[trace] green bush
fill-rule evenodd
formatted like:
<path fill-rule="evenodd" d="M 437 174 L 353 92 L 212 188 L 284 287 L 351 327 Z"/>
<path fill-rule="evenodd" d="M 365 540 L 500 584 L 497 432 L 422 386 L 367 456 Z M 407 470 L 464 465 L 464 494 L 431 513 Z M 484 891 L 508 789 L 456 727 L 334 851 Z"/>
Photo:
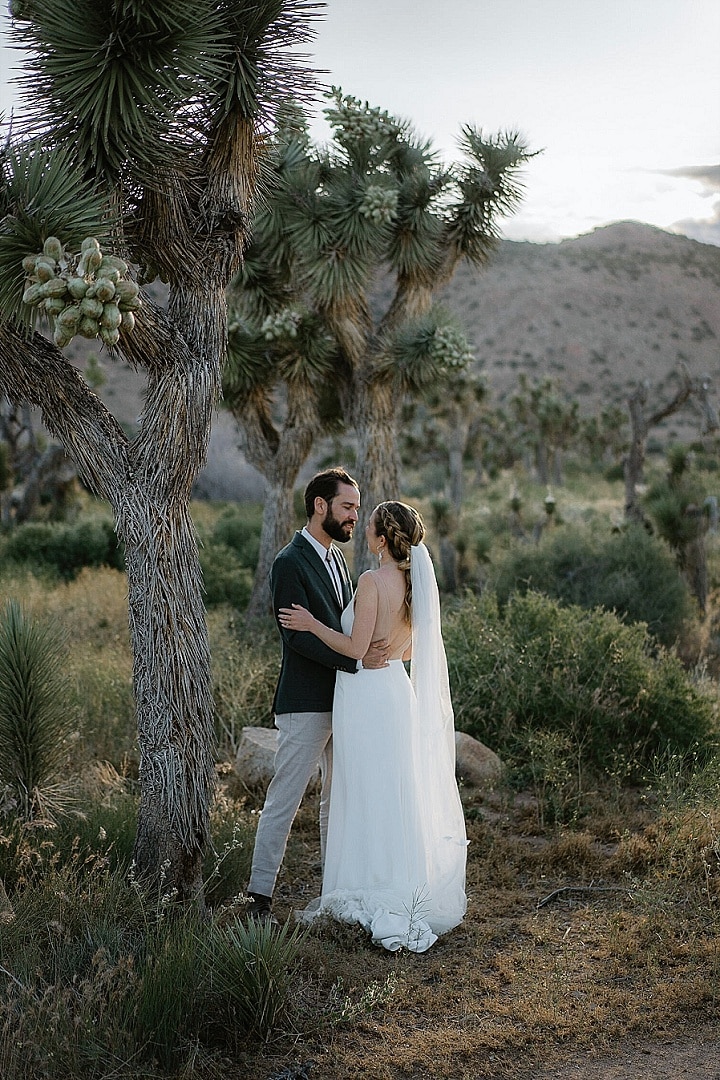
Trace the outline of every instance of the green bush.
<path fill-rule="evenodd" d="M 258 559 L 262 521 L 262 506 L 254 504 L 243 504 L 227 507 L 217 519 L 210 536 L 210 543 L 217 545 L 223 545 L 233 550 L 242 566 L 254 571 Z"/>
<path fill-rule="evenodd" d="M 290 930 L 289 922 L 280 927 L 251 921 L 246 925 L 240 922 L 226 928 L 216 927 L 207 938 L 205 965 L 216 1002 L 213 1011 L 225 1030 L 235 1030 L 239 1036 L 250 1033 L 265 1038 L 287 1018 L 291 999 L 291 992 L 296 975 L 298 949 L 303 930 L 297 926 Z"/>
<path fill-rule="evenodd" d="M 221 604 L 228 604 L 239 610 L 243 610 L 247 605 L 252 591 L 253 577 L 251 572 L 243 563 L 233 548 L 223 544 L 211 543 L 200 548 L 200 560 L 202 571 L 206 606 L 211 607 Z"/>
<path fill-rule="evenodd" d="M 123 550 L 117 539 L 113 526 L 109 521 L 90 519 L 74 525 L 64 525 L 52 523 L 29 523 L 19 526 L 6 537 L 3 543 L 3 554 L 6 560 L 22 565 L 30 565 L 39 569 L 48 569 L 65 580 L 72 580 L 84 566 L 108 566 L 120 570 L 124 568 Z"/>
<path fill-rule="evenodd" d="M 614 769 L 619 755 L 640 765 L 668 747 L 682 752 L 711 738 L 716 704 L 691 678 L 674 655 L 662 650 L 653 655 L 653 643 L 643 624 L 625 625 L 613 613 L 563 605 L 541 593 L 513 594 L 502 611 L 494 595 L 469 596 L 446 618 L 445 635 L 457 727 L 477 737 L 516 765 L 526 756 L 529 732 L 556 731 L 569 737 L 576 761 L 591 770 Z"/>
<path fill-rule="evenodd" d="M 626 623 L 643 622 L 662 645 L 672 645 L 681 637 L 684 625 L 692 615 L 692 605 L 688 589 L 667 546 L 638 525 L 618 532 L 597 536 L 583 529 L 565 527 L 554 532 L 535 547 L 515 545 L 494 570 L 493 583 L 501 607 L 507 603 L 512 593 L 538 590 L 566 604 L 574 604 L 586 608 L 601 607 L 614 612 Z"/>

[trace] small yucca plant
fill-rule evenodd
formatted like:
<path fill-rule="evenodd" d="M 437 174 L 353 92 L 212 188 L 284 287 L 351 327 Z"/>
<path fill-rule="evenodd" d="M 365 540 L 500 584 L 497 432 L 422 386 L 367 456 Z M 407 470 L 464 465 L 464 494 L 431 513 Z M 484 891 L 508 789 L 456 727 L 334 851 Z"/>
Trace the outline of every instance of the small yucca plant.
<path fill-rule="evenodd" d="M 17 601 L 9 601 L 0 617 L 0 787 L 5 789 L 5 806 L 16 806 L 19 814 L 26 822 L 38 818 L 52 819 L 66 809 L 70 800 L 68 781 L 60 779 L 66 760 L 66 743 L 73 727 L 73 715 L 69 705 L 68 685 L 63 672 L 63 645 L 61 635 L 49 624 L 44 625 L 26 617 Z"/>
<path fill-rule="evenodd" d="M 292 931 L 287 923 L 280 927 L 251 921 L 247 924 L 238 923 L 231 927 L 217 927 L 208 942 L 210 957 L 207 966 L 211 973 L 212 989 L 222 1010 L 238 1033 L 250 1033 L 266 1038 L 282 1021 L 287 1011 L 297 963 L 298 945 L 303 930 L 296 926 Z"/>

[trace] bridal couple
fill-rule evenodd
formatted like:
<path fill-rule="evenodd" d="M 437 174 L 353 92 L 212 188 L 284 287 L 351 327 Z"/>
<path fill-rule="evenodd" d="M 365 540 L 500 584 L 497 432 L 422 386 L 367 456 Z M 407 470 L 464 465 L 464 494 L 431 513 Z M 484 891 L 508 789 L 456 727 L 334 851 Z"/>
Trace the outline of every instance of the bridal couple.
<path fill-rule="evenodd" d="M 444 933 L 461 922 L 466 910 L 465 884 L 466 834 L 455 774 L 454 730 L 445 653 L 441 635 L 439 598 L 432 562 L 423 541 L 425 529 L 417 510 L 400 502 L 384 502 L 375 508 L 366 530 L 369 551 L 378 558 L 378 568 L 361 574 L 354 597 L 346 562 L 338 546 L 352 539 L 361 498 L 356 482 L 341 468 L 314 475 L 305 492 L 307 524 L 275 558 L 270 578 L 273 603 L 282 638 L 282 664 L 273 706 L 279 735 L 274 774 L 259 821 L 249 886 L 249 915 L 261 919 L 271 917 L 272 896 L 291 826 L 308 784 L 319 763 L 321 768 L 320 833 L 323 873 L 322 894 L 302 915 L 308 920 L 322 913 L 364 926 L 375 943 L 391 950 L 425 951 Z M 412 661 L 409 678 L 403 661 Z"/>

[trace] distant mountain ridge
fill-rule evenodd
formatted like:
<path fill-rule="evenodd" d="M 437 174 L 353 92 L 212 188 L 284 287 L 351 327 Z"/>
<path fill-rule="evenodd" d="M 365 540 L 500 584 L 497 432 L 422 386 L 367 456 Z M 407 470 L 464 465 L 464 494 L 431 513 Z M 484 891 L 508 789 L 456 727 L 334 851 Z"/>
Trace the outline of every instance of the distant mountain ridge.
<path fill-rule="evenodd" d="M 473 344 L 479 366 L 485 372 L 492 400 L 502 404 L 515 390 L 521 372 L 533 381 L 551 377 L 568 396 L 580 399 L 582 412 L 593 412 L 599 404 L 623 404 L 639 380 L 648 380 L 651 399 L 666 400 L 672 395 L 679 364 L 685 362 L 693 375 L 710 374 L 720 394 L 720 248 L 636 222 L 619 222 L 557 244 L 538 244 L 503 241 L 489 266 L 480 272 L 463 267 L 445 292 L 445 303 L 458 314 Z"/>

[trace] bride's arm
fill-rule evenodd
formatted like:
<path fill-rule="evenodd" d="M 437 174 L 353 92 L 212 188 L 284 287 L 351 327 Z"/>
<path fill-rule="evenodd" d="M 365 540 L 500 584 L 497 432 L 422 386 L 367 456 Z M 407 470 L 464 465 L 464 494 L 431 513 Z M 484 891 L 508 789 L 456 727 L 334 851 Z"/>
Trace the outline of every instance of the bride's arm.
<path fill-rule="evenodd" d="M 310 632 L 335 651 L 355 659 L 362 659 L 366 654 L 372 640 L 377 615 L 378 599 L 377 587 L 370 572 L 366 572 L 359 578 L 354 604 L 354 622 L 351 636 L 335 631 L 319 621 L 305 608 L 294 603 L 291 608 L 279 608 L 279 624 L 286 629 Z"/>

